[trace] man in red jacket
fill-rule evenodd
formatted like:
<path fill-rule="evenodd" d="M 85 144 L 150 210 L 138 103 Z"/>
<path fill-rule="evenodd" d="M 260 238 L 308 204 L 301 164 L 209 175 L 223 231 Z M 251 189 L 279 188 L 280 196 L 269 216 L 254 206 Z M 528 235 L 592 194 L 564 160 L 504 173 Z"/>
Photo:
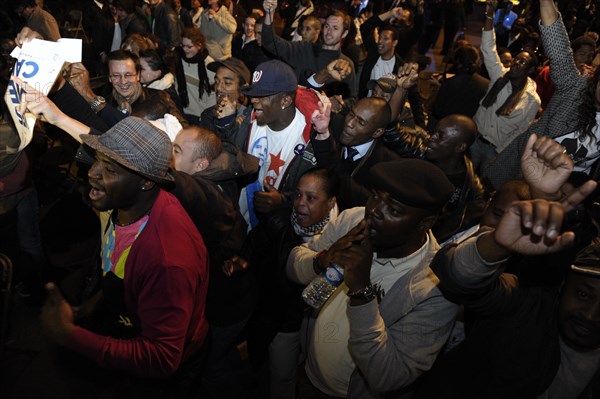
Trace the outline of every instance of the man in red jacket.
<path fill-rule="evenodd" d="M 81 135 L 83 143 L 96 150 L 96 160 L 88 174 L 91 188 L 88 195 L 93 207 L 99 211 L 111 211 L 107 227 L 104 232 L 102 254 L 102 288 L 92 300 L 75 309 L 68 304 L 54 284 L 48 284 L 49 298 L 42 311 L 42 322 L 47 334 L 59 344 L 91 359 L 101 367 L 119 371 L 118 376 L 127 375 L 124 371 L 148 378 L 161 389 L 187 391 L 180 382 L 182 371 L 188 378 L 201 356 L 208 327 L 205 317 L 205 300 L 208 284 L 207 252 L 203 240 L 195 226 L 177 199 L 159 186 L 171 183 L 173 179 L 168 173 L 168 164 L 173 149 L 168 136 L 145 120 L 129 116 L 102 135 Z M 84 328 L 76 323 L 82 316 L 89 316 L 93 327 Z"/>

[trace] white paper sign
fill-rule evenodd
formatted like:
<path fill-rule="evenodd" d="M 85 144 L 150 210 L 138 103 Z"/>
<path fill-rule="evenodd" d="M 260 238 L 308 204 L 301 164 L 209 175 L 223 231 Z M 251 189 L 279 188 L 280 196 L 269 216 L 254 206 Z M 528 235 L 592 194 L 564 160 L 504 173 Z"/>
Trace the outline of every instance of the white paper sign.
<path fill-rule="evenodd" d="M 17 59 L 12 74 L 36 89 L 46 95 L 52 87 L 65 62 L 81 62 L 81 39 L 61 39 L 56 42 L 35 39 L 24 44 L 21 49 L 16 48 L 11 55 Z M 18 151 L 20 151 L 28 145 L 32 138 L 36 116 L 30 113 L 20 114 L 19 110 L 23 89 L 11 78 L 4 98 L 19 134 L 21 141 Z"/>

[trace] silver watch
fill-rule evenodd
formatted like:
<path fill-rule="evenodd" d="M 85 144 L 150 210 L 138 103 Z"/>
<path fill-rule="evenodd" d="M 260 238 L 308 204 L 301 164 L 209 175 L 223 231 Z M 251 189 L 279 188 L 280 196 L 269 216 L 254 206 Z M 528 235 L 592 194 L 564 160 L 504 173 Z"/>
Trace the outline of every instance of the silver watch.
<path fill-rule="evenodd" d="M 91 107 L 94 112 L 98 112 L 100 106 L 105 104 L 106 102 L 105 98 L 101 96 L 97 96 L 90 104 Z"/>
<path fill-rule="evenodd" d="M 347 295 L 352 298 L 356 298 L 363 299 L 369 302 L 376 298 L 380 301 L 382 294 L 381 289 L 378 284 L 370 284 L 359 290 L 351 292 L 347 292 Z"/>

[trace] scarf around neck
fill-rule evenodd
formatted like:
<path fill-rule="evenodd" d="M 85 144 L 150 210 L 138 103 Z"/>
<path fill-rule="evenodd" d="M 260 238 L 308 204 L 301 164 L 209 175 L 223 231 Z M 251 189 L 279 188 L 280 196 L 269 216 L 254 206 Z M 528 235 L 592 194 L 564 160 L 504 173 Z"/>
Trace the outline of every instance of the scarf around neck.
<path fill-rule="evenodd" d="M 509 116 L 515 108 L 518 102 L 522 96 L 528 83 L 527 78 L 521 88 L 514 88 L 511 93 L 504 103 L 495 112 L 497 116 Z M 506 74 L 497 80 L 481 102 L 481 105 L 487 108 L 496 103 L 498 94 L 506 85 L 510 83 L 510 78 Z"/>
<path fill-rule="evenodd" d="M 298 236 L 303 237 L 311 237 L 315 235 L 320 233 L 329 222 L 330 220 L 330 214 L 328 213 L 325 218 L 318 222 L 312 225 L 307 227 L 303 227 L 298 224 L 297 215 L 294 209 L 292 209 L 291 218 L 291 222 L 295 232 Z"/>
<path fill-rule="evenodd" d="M 124 97 L 120 95 L 117 91 L 113 89 L 112 93 L 113 97 L 116 102 L 119 109 L 122 110 L 126 110 L 130 115 L 132 111 L 132 106 L 141 96 L 143 87 L 141 83 L 137 82 L 139 83 L 135 86 L 135 90 L 132 95 L 128 97 Z"/>
<path fill-rule="evenodd" d="M 182 51 L 182 59 L 186 62 L 192 64 L 197 64 L 198 71 L 199 89 L 199 95 L 200 99 L 205 93 L 211 93 L 212 91 L 205 65 L 205 58 L 209 55 L 208 50 L 204 49 L 198 52 L 195 56 L 190 58 L 186 58 Z"/>

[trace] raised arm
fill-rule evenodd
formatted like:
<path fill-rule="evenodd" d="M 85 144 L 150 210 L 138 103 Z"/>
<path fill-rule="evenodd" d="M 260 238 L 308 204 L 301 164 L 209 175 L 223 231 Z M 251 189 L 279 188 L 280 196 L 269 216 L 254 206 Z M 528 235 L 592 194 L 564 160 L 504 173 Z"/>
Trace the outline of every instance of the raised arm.
<path fill-rule="evenodd" d="M 543 26 L 549 26 L 555 22 L 558 18 L 558 11 L 555 5 L 553 0 L 540 0 L 540 10 L 541 22 Z"/>
<path fill-rule="evenodd" d="M 87 134 L 91 130 L 88 126 L 72 118 L 65 114 L 47 97 L 41 92 L 24 82 L 17 77 L 12 78 L 25 90 L 25 94 L 22 99 L 21 108 L 21 112 L 28 110 L 42 120 L 58 127 L 67 133 L 81 144 L 80 134 Z"/>
<path fill-rule="evenodd" d="M 497 228 L 493 233 L 482 236 L 477 243 L 477 249 L 482 259 L 488 262 L 496 262 L 506 258 L 513 253 L 518 253 L 526 255 L 539 255 L 557 252 L 570 247 L 574 241 L 574 232 L 561 232 L 562 223 L 565 215 L 583 201 L 597 187 L 597 181 L 590 180 L 575 190 L 560 202 L 550 202 L 543 200 L 536 200 L 515 202 L 502 218 Z"/>
<path fill-rule="evenodd" d="M 567 92 L 573 89 L 574 84 L 577 80 L 582 78 L 573 59 L 573 53 L 570 44 L 570 40 L 562 19 L 551 0 L 540 0 L 541 22 L 539 26 L 544 51 L 549 60 L 550 66 L 550 75 L 555 88 L 555 93 L 560 92 Z"/>
<path fill-rule="evenodd" d="M 231 34 L 235 33 L 237 27 L 237 23 L 233 15 L 229 12 L 225 6 L 221 6 L 221 9 L 216 13 L 214 15 L 213 21 L 219 25 L 226 32 Z"/>
<path fill-rule="evenodd" d="M 545 136 L 539 137 L 532 133 L 527 143 L 521 159 L 521 168 L 524 180 L 529 184 L 533 199 L 560 200 L 562 196 L 561 191 L 562 186 L 568 179 L 573 169 L 573 162 L 570 157 L 566 154 L 565 148 L 550 138 Z"/>
<path fill-rule="evenodd" d="M 494 30 L 493 29 L 493 25 L 494 11 L 497 3 L 496 0 L 491 0 L 486 2 L 485 19 L 482 35 L 482 39 L 480 49 L 482 53 L 484 62 L 492 82 L 498 79 L 504 74 L 506 70 L 503 66 L 497 53 Z"/>

